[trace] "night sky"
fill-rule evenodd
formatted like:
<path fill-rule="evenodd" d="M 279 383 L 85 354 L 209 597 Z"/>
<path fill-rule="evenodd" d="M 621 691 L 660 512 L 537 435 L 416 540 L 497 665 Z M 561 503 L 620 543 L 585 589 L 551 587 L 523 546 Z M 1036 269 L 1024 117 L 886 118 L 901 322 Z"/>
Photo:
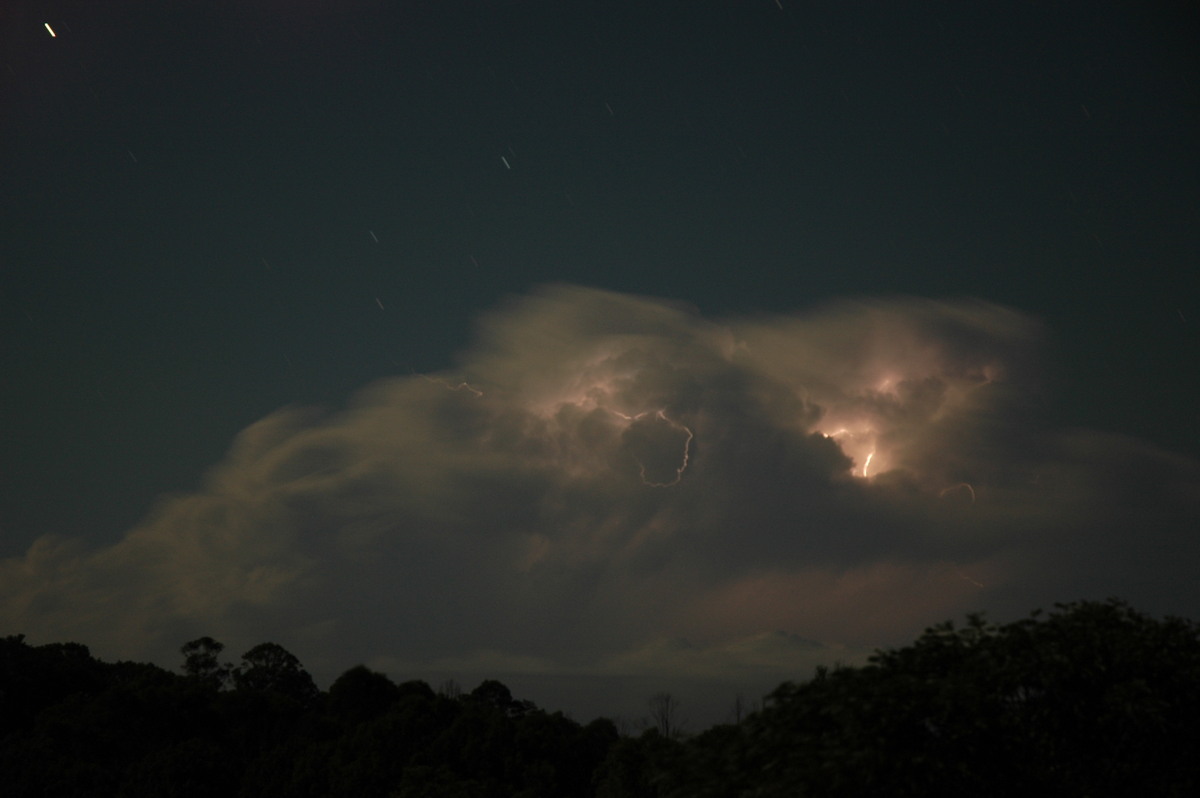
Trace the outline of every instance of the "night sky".
<path fill-rule="evenodd" d="M 718 720 L 735 698 L 911 638 L 927 625 L 979 609 L 1006 618 L 1055 602 L 1117 595 L 1150 612 L 1199 616 L 1200 364 L 1200 65 L 1185 4 L 599 0 L 210 0 L 14 3 L 0 11 L 0 630 L 37 643 L 76 639 L 103 657 L 147 658 L 175 668 L 179 644 L 207 633 L 239 652 L 266 639 L 286 645 L 324 682 L 360 661 L 398 678 L 501 678 L 523 697 L 582 716 L 637 711 L 651 691 L 675 690 L 695 726 Z"/>

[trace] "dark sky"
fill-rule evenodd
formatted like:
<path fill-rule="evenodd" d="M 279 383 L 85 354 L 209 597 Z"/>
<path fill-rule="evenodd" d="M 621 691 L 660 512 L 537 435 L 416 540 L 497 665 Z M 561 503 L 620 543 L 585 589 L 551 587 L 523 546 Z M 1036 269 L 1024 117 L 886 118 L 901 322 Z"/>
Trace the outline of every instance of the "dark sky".
<path fill-rule="evenodd" d="M 802 432 L 833 434 L 819 423 L 879 399 L 884 372 L 843 374 L 838 357 L 874 365 L 892 343 L 901 382 L 932 381 L 945 404 L 1005 363 L 1010 392 L 968 425 L 1011 470 L 960 467 L 956 481 L 1009 485 L 1069 460 L 1099 489 L 1013 500 L 1055 529 L 1070 502 L 1123 495 L 1110 484 L 1162 479 L 1165 524 L 1157 551 L 1170 562 L 1197 526 L 1194 458 L 1200 454 L 1196 264 L 1200 262 L 1200 81 L 1193 14 L 1155 3 L 445 0 L 14 2 L 0 10 L 0 556 L 26 573 L 49 535 L 70 551 L 7 597 L 6 621 L 35 637 L 74 633 L 69 606 L 109 584 L 132 537 L 215 491 L 213 474 L 239 469 L 237 444 L 288 407 L 322 406 L 334 416 L 295 437 L 353 430 L 386 397 L 433 389 L 457 403 L 475 394 L 449 388 L 486 376 L 487 421 L 402 401 L 388 405 L 429 439 L 381 427 L 397 462 L 486 428 L 488 446 L 533 401 L 581 390 L 572 367 L 626 382 L 574 407 L 626 425 L 620 441 L 652 481 L 670 482 L 685 427 L 698 483 L 724 429 L 760 445 L 762 474 L 842 468 L 806 443 L 792 454 L 743 407 L 785 382 L 817 407 Z M 287 638 L 286 613 L 238 625 L 251 611 L 182 609 L 179 602 L 135 628 L 82 640 L 103 652 L 150 653 L 168 632 Z M 489 527 L 603 524 L 591 500 L 557 485 L 506 489 L 526 506 L 479 505 Z M 932 410 L 936 434 L 873 404 L 881 456 L 945 499 L 917 464 L 937 442 L 966 440 Z M 316 513 L 324 530 L 437 516 L 443 538 L 476 528 L 431 511 L 380 509 L 353 490 Z M 472 673 L 449 643 L 400 652 L 361 632 L 336 638 L 348 656 Z M 533 642 L 477 643 L 462 650 L 505 651 L 514 672 L 600 677 Z M 1132 582 L 1081 582 L 994 599 L 1017 609 L 1156 582 L 1149 565 Z M 604 585 L 582 600 L 553 596 L 594 642 L 619 625 Z M 713 647 L 772 631 L 831 641 L 787 616 L 687 634 Z M 679 633 L 666 622 L 612 642 L 603 676 Z M 811 517 L 848 536 L 856 528 L 833 498 L 809 485 Z M 957 562 L 916 547 L 897 560 L 890 545 L 853 560 L 874 575 L 900 561 Z M 475 459 L 444 464 L 447 482 L 486 495 Z M 311 628 L 292 643 L 311 659 L 349 668 Z M 637 335 L 618 370 L 578 354 Z M 760 505 L 757 482 L 729 492 L 717 515 Z M 657 507 L 628 528 L 694 528 Z M 288 539 L 292 577 L 326 556 Z M 913 627 L 966 607 L 963 601 L 923 603 Z M 320 468 L 355 475 L 367 456 L 357 448 Z M 714 559 L 687 577 L 733 591 Z M 387 492 L 396 490 L 421 472 L 388 467 Z M 295 613 L 319 604 L 317 588 L 287 598 Z M 1119 530 L 1089 544 L 1121 560 Z M 1146 600 L 1165 611 L 1182 572 Z M 709 326 L 734 331 L 728 350 L 710 343 Z M 998 569 L 1019 586 L 1036 579 L 1028 568 Z M 564 566 L 560 578 L 582 593 L 588 578 Z M 1126 505 L 1106 517 L 1142 518 L 1143 505 Z M 796 374 L 766 350 L 797 353 Z M 629 391 L 652 391 L 660 405 L 638 405 Z M 840 440 L 860 479 L 863 454 Z M 83 587 L 62 575 L 104 571 Z M 484 586 L 488 579 L 466 568 L 457 579 Z M 1195 593 L 1177 601 L 1179 611 L 1200 609 Z M 365 597 L 345 617 L 378 611 Z M 738 377 L 711 365 L 721 350 Z M 756 519 L 766 529 L 793 511 Z M 847 646 L 880 641 L 865 630 Z M 880 517 L 919 517 L 894 506 Z"/>

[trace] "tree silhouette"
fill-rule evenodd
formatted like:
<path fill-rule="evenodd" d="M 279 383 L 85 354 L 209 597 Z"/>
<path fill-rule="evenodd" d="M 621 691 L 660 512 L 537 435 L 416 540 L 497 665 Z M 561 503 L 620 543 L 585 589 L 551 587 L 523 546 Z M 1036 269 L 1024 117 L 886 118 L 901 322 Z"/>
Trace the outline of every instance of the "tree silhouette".
<path fill-rule="evenodd" d="M 329 706 L 334 715 L 350 723 L 361 723 L 372 719 L 384 713 L 401 698 L 401 689 L 390 680 L 386 675 L 372 671 L 363 665 L 359 665 L 343 673 L 329 688 Z"/>
<path fill-rule="evenodd" d="M 1006 796 L 1016 792 L 1099 796 L 1200 794 L 1200 765 L 1191 741 L 1200 738 L 1200 627 L 1182 619 L 1154 620 L 1112 600 L 1056 605 L 1058 611 L 999 626 L 973 614 L 961 629 L 949 622 L 932 627 L 910 646 L 878 652 L 864 668 L 821 669 L 809 683 L 781 685 L 772 695 L 770 706 L 722 734 L 714 730 L 688 743 L 688 757 L 661 778 L 676 785 L 666 795 L 727 794 L 773 795 L 941 795 Z"/>
<path fill-rule="evenodd" d="M 312 678 L 294 655 L 278 644 L 268 642 L 257 645 L 242 655 L 242 666 L 234 672 L 234 681 L 239 690 L 273 692 L 307 703 L 316 697 L 319 692 Z"/>
<path fill-rule="evenodd" d="M 535 709 L 535 705 L 530 701 L 514 699 L 509 688 L 499 681 L 490 679 L 484 681 L 468 694 L 468 700 L 496 708 L 511 716 L 519 716 Z"/>
<path fill-rule="evenodd" d="M 232 673 L 232 665 L 219 663 L 218 658 L 226 646 L 210 637 L 205 636 L 184 644 L 180 650 L 185 659 L 182 668 L 186 675 L 216 689 L 221 689 L 230 681 Z"/>
<path fill-rule="evenodd" d="M 670 692 L 659 692 L 652 696 L 648 701 L 650 716 L 654 726 L 663 737 L 670 739 L 679 735 L 680 730 L 678 721 L 679 707 L 679 701 Z"/>
<path fill-rule="evenodd" d="M 809 682 L 781 684 L 766 708 L 682 740 L 675 697 L 661 692 L 649 701 L 654 724 L 637 737 L 620 737 L 612 721 L 595 721 L 587 727 L 514 698 L 506 686 L 492 679 L 455 698 L 439 695 L 425 682 L 394 683 L 360 665 L 339 676 L 324 701 L 295 657 L 274 642 L 246 651 L 232 690 L 209 689 L 229 667 L 219 663 L 220 643 L 204 637 L 183 647 L 185 675 L 134 662 L 102 663 L 77 643 L 29 647 L 21 636 L 0 638 L 0 761 L 5 797 L 110 795 L 173 798 L 207 795 L 461 795 L 566 798 L 701 798 L 723 796 L 1007 796 L 1015 792 L 1093 796 L 1200 795 L 1200 763 L 1192 741 L 1200 737 L 1200 627 L 1190 620 L 1149 618 L 1116 601 L 1058 605 L 1057 611 L 998 626 L 974 614 L 960 628 L 949 622 L 932 627 L 910 646 L 878 652 L 866 667 L 820 670 Z"/>

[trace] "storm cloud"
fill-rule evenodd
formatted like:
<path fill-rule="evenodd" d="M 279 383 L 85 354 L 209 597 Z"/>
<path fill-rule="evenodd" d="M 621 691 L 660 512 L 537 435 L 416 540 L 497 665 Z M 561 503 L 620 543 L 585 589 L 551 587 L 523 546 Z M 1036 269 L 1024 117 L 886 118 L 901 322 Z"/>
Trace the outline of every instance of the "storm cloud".
<path fill-rule="evenodd" d="M 904 643 L 932 623 L 982 608 L 1001 618 L 1059 601 L 1118 595 L 1149 611 L 1196 614 L 1200 597 L 1187 564 L 1197 562 L 1200 471 L 1195 461 L 1116 434 L 1053 427 L 1045 420 L 1044 331 L 1034 319 L 994 304 L 904 298 L 840 303 L 797 315 L 709 319 L 678 303 L 559 284 L 511 300 L 479 321 L 476 343 L 445 373 L 400 376 L 366 387 L 340 412 L 285 407 L 245 429 L 194 493 L 166 498 L 116 544 L 100 549 L 49 535 L 21 556 L 0 562 L 0 624 L 37 642 L 77 639 L 104 656 L 149 658 L 174 667 L 181 642 L 208 633 L 238 649 L 267 639 L 283 642 L 325 680 L 359 661 L 404 678 L 505 678 L 535 700 L 560 701 L 581 715 L 645 698 L 640 689 L 691 689 L 720 699 L 809 675 L 815 663 L 859 660 L 874 647 Z"/>

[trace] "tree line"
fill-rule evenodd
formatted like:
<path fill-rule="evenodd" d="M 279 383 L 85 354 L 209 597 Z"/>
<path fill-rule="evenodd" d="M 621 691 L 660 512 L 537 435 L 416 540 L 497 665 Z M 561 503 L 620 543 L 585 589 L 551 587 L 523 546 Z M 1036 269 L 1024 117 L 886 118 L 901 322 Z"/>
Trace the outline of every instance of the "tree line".
<path fill-rule="evenodd" d="M 938 624 L 907 647 L 877 652 L 866 666 L 819 669 L 811 680 L 781 684 L 756 712 L 687 737 L 673 723 L 678 702 L 666 692 L 648 702 L 652 723 L 638 734 L 620 733 L 614 721 L 601 717 L 585 724 L 514 697 L 503 683 L 488 679 L 469 691 L 435 690 L 423 681 L 398 682 L 360 665 L 349 669 L 322 692 L 290 651 L 266 642 L 247 651 L 237 667 L 221 661 L 222 645 L 208 636 L 183 645 L 180 673 L 138 662 L 103 663 L 77 642 L 30 646 L 20 634 L 0 639 L 0 787 L 6 796 L 378 796 L 390 798 L 571 798 L 702 798 L 709 796 L 1009 795 L 1023 789 L 1092 796 L 1200 794 L 1200 762 L 1193 750 L 1200 733 L 1200 629 L 1190 619 L 1153 619 L 1116 600 L 1073 603 L 1002 626 L 972 614 L 962 626 Z"/>

